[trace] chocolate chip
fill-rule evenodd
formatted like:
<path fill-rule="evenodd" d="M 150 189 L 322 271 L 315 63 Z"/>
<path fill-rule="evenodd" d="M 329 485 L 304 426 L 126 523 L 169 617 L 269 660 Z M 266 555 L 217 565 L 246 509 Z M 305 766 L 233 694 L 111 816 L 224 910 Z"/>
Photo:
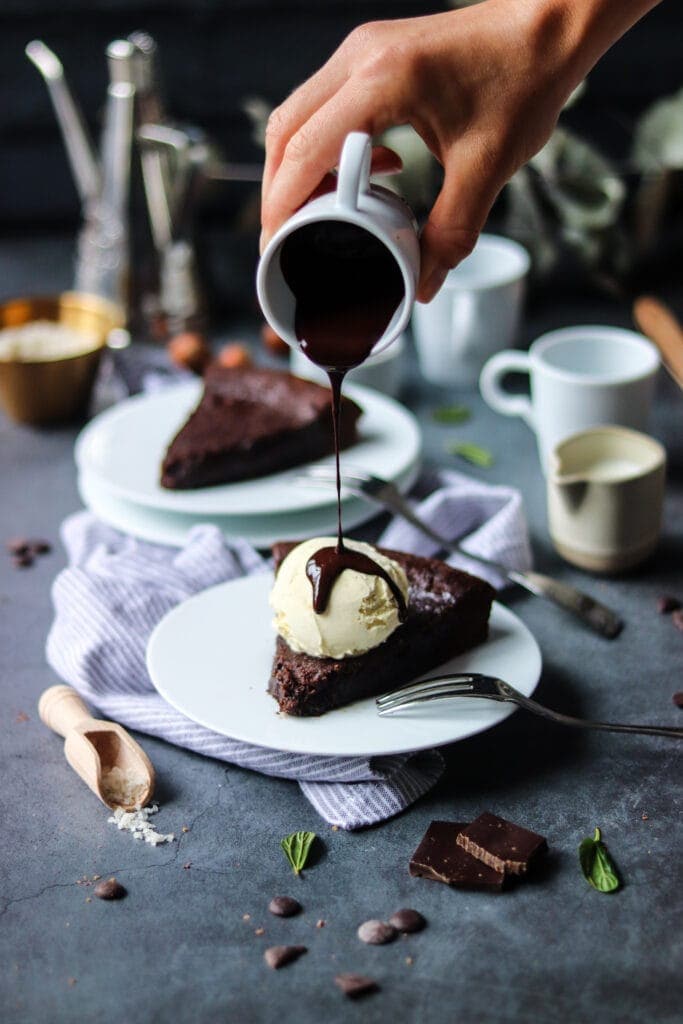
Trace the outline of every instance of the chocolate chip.
<path fill-rule="evenodd" d="M 273 915 L 283 917 L 290 917 L 296 915 L 302 910 L 302 906 L 296 899 L 286 896 L 276 896 L 269 902 L 268 909 Z"/>
<path fill-rule="evenodd" d="M 672 699 L 675 705 L 683 710 L 683 691 L 675 692 Z"/>
<path fill-rule="evenodd" d="M 26 538 L 16 537 L 6 541 L 5 546 L 6 549 L 9 554 L 15 556 L 26 555 L 30 550 L 30 543 Z"/>
<path fill-rule="evenodd" d="M 660 614 L 668 614 L 681 608 L 681 601 L 672 595 L 661 595 L 657 601 L 657 609 Z"/>
<path fill-rule="evenodd" d="M 379 945 L 391 942 L 397 937 L 397 929 L 393 925 L 375 919 L 371 919 L 360 925 L 357 931 L 358 938 L 363 942 L 367 944 L 375 944 Z"/>
<path fill-rule="evenodd" d="M 27 542 L 30 553 L 34 555 L 43 555 L 51 552 L 52 548 L 51 544 L 47 541 L 43 539 L 32 539 Z"/>
<path fill-rule="evenodd" d="M 128 891 L 113 877 L 97 883 L 93 890 L 94 895 L 103 900 L 115 900 L 123 898 Z"/>
<path fill-rule="evenodd" d="M 32 566 L 34 561 L 33 556 L 27 552 L 26 553 L 13 556 L 13 564 L 15 568 L 26 568 Z"/>
<path fill-rule="evenodd" d="M 397 911 L 389 918 L 389 924 L 393 926 L 397 931 L 404 933 L 414 933 L 422 930 L 426 925 L 426 920 L 420 913 L 413 909 L 404 908 Z"/>
<path fill-rule="evenodd" d="M 348 998 L 355 999 L 379 990 L 379 986 L 372 978 L 352 973 L 345 973 L 335 976 L 335 983 Z"/>
<path fill-rule="evenodd" d="M 677 629 L 683 632 L 683 610 L 674 610 L 671 615 L 671 619 L 673 623 Z"/>
<path fill-rule="evenodd" d="M 303 946 L 281 946 L 268 947 L 264 953 L 264 958 L 269 966 L 274 969 L 278 969 L 292 962 L 297 959 L 303 954 L 307 952 L 307 947 Z"/>

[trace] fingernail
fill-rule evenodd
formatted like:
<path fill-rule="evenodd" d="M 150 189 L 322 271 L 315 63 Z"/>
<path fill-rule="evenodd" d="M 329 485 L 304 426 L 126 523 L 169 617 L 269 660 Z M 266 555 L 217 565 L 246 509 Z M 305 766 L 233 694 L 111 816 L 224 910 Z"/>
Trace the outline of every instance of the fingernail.
<path fill-rule="evenodd" d="M 259 253 L 262 254 L 267 244 L 268 239 L 265 230 L 262 230 L 260 234 L 259 243 Z"/>
<path fill-rule="evenodd" d="M 431 301 L 440 289 L 448 273 L 448 268 L 437 265 L 430 273 L 419 289 L 418 294 L 419 301 L 425 303 Z"/>

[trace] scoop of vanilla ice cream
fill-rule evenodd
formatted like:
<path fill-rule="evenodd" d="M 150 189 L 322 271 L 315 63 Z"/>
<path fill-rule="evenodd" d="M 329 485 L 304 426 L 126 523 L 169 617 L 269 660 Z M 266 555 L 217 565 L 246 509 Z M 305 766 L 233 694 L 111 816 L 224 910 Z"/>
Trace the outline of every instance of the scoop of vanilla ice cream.
<path fill-rule="evenodd" d="M 275 612 L 274 626 L 292 650 L 318 657 L 340 658 L 361 654 L 380 644 L 390 636 L 399 624 L 399 614 L 396 602 L 387 583 L 382 578 L 345 569 L 335 581 L 326 610 L 319 614 L 314 611 L 312 585 L 306 574 L 306 563 L 319 549 L 336 545 L 336 538 L 322 537 L 303 542 L 293 549 L 280 565 L 270 597 L 270 603 Z M 408 582 L 404 571 L 398 564 L 380 553 L 369 544 L 345 539 L 345 546 L 363 553 L 374 560 L 399 587 L 407 603 L 408 595 Z"/>

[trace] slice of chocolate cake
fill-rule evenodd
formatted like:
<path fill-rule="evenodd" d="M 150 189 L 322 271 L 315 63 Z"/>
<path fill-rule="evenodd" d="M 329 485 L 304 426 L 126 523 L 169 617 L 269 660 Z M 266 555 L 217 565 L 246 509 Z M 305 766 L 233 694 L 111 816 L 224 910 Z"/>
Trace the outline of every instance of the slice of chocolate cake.
<path fill-rule="evenodd" d="M 205 374 L 203 395 L 197 407 L 172 441 L 163 460 L 161 475 L 161 486 L 172 489 L 189 489 L 228 483 L 262 476 L 311 461 L 334 451 L 329 389 L 279 370 L 249 367 L 227 368 L 213 363 Z M 340 447 L 348 447 L 357 440 L 356 425 L 362 411 L 352 400 L 344 398 L 341 404 Z"/>
<path fill-rule="evenodd" d="M 282 637 L 277 636 L 275 655 L 268 689 L 278 702 L 282 711 L 296 716 L 316 716 L 337 707 L 393 689 L 416 678 L 485 640 L 488 633 L 488 621 L 495 590 L 485 581 L 453 568 L 441 561 L 380 548 L 379 551 L 399 564 L 407 575 L 409 591 L 406 619 L 384 642 L 363 654 L 339 659 L 316 657 L 293 651 Z M 294 544 L 280 543 L 272 547 L 276 571 Z"/>

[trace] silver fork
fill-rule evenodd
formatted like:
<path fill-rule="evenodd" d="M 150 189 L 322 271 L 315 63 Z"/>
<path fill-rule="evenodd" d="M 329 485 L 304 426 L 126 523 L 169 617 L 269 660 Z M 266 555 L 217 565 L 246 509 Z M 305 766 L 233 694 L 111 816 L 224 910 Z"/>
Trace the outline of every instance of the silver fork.
<path fill-rule="evenodd" d="M 379 716 L 389 715 L 397 711 L 434 701 L 460 697 L 481 698 L 492 701 L 513 703 L 533 713 L 557 723 L 580 728 L 625 733 L 633 733 L 682 739 L 683 728 L 600 722 L 576 718 L 552 710 L 523 695 L 506 682 L 494 677 L 477 673 L 463 673 L 446 675 L 425 680 L 382 695 L 375 700 Z"/>
<path fill-rule="evenodd" d="M 491 568 L 536 596 L 544 598 L 572 613 L 604 638 L 613 639 L 620 633 L 624 623 L 619 616 L 608 607 L 574 587 L 538 572 L 511 569 L 499 563 L 468 551 L 458 544 L 448 540 L 439 534 L 417 516 L 408 502 L 393 483 L 355 468 L 345 467 L 342 476 L 342 486 L 356 496 L 365 498 L 405 519 L 445 550 L 463 555 Z M 297 478 L 301 483 L 335 484 L 335 472 L 332 466 L 316 465 L 310 467 Z"/>

